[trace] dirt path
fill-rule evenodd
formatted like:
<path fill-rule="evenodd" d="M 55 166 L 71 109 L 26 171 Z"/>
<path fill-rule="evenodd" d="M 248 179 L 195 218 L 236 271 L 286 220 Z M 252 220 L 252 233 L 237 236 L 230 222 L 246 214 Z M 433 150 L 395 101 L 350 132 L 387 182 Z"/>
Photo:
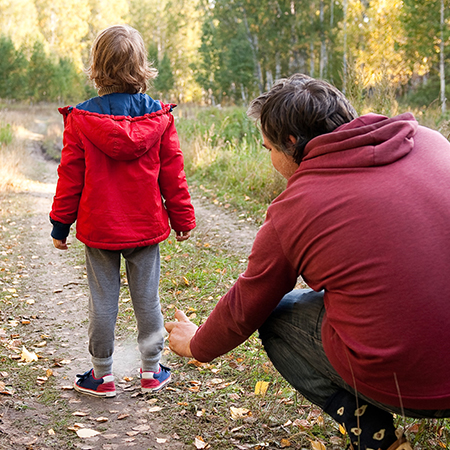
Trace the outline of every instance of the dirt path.
<path fill-rule="evenodd" d="M 3 352 L 0 358 L 0 388 L 3 382 L 3 392 L 0 396 L 0 449 L 11 450 L 30 449 L 35 450 L 77 448 L 84 450 L 93 449 L 172 449 L 193 448 L 182 443 L 177 435 L 163 431 L 154 411 L 170 414 L 170 402 L 138 394 L 136 373 L 138 366 L 137 355 L 129 354 L 129 348 L 118 343 L 116 359 L 127 356 L 128 366 L 116 374 L 117 396 L 110 400 L 80 395 L 69 388 L 76 373 L 90 368 L 90 358 L 87 349 L 87 306 L 88 292 L 83 261 L 79 251 L 62 252 L 53 248 L 49 234 L 50 228 L 48 217 L 56 180 L 56 163 L 45 161 L 38 152 L 34 152 L 33 180 L 29 180 L 21 191 L 0 197 L 0 270 L 7 275 L 0 282 L 0 291 L 6 294 L 0 306 L 0 340 L 9 353 Z M 249 252 L 256 231 L 255 227 L 227 214 L 222 210 L 199 199 L 194 199 L 199 228 L 222 242 L 225 248 L 229 246 L 245 255 Z M 21 398 L 13 392 L 8 394 L 4 387 L 13 385 L 15 371 L 1 366 L 12 355 L 19 355 L 24 347 L 41 358 L 31 368 L 24 367 L 41 387 L 40 396 L 50 397 L 44 403 L 33 397 Z M 76 431 L 83 428 L 102 432 L 91 438 L 80 438 Z M 21 306 L 11 315 L 12 300 Z M 55 419 L 61 431 L 52 429 Z"/>

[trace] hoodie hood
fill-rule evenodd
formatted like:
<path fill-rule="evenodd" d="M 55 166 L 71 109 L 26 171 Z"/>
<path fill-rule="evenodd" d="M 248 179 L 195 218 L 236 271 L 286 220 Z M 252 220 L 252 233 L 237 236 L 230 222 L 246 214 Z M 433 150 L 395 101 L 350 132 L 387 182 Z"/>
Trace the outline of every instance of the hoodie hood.
<path fill-rule="evenodd" d="M 360 117 L 338 128 L 332 132 L 315 138 L 309 142 L 305 149 L 304 157 L 300 165 L 301 170 L 317 168 L 352 168 L 378 166 L 390 164 L 406 156 L 412 149 L 414 145 L 413 139 L 418 127 L 418 123 L 410 112 L 391 118 L 371 113 Z"/>
<path fill-rule="evenodd" d="M 169 115 L 174 105 L 160 105 L 163 107 L 158 111 L 136 117 L 101 114 L 72 107 L 60 108 L 59 110 L 64 117 L 64 121 L 73 120 L 82 140 L 87 140 L 98 149 L 115 160 L 124 161 L 137 159 L 147 152 L 160 140 L 170 121 Z"/>

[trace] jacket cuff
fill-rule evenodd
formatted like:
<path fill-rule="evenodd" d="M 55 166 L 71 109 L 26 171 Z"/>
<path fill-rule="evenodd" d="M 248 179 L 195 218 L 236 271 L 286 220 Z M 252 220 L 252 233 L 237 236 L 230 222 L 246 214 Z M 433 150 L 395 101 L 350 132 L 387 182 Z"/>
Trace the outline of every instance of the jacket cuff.
<path fill-rule="evenodd" d="M 64 224 L 60 222 L 56 221 L 51 218 L 50 219 L 51 224 L 52 222 L 53 228 L 53 229 L 51 233 L 51 237 L 58 240 L 62 240 L 66 238 L 67 238 L 68 234 L 69 236 L 71 224 Z"/>

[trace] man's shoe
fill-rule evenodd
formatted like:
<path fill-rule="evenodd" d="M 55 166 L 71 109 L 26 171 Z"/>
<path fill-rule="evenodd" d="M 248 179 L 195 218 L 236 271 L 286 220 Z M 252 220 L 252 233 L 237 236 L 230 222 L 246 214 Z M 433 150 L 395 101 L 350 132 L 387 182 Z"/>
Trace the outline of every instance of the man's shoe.
<path fill-rule="evenodd" d="M 155 392 L 161 390 L 165 386 L 171 381 L 171 374 L 170 369 L 166 367 L 159 363 L 160 367 L 158 372 L 145 371 L 143 372 L 140 368 L 141 390 L 144 393 Z"/>
<path fill-rule="evenodd" d="M 113 375 L 107 375 L 101 378 L 95 378 L 94 375 L 93 368 L 81 375 L 77 373 L 73 388 L 77 391 L 82 393 L 100 397 L 114 397 L 116 393 Z"/>

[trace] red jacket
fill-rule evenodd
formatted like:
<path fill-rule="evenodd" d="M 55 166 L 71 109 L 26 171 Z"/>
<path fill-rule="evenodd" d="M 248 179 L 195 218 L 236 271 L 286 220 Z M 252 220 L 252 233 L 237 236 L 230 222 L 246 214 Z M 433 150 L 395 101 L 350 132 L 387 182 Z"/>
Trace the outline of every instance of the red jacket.
<path fill-rule="evenodd" d="M 59 178 L 50 217 L 56 227 L 63 225 L 69 226 L 76 221 L 77 238 L 90 247 L 114 250 L 157 244 L 167 238 L 170 232 L 169 219 L 171 227 L 177 231 L 189 231 L 195 227 L 194 209 L 191 202 L 183 166 L 183 159 L 171 111 L 173 105 L 162 105 L 152 100 L 155 111 L 134 117 L 124 115 L 104 114 L 71 107 L 61 108 L 60 111 L 64 117 L 64 146 L 58 171 Z M 131 100 L 140 103 L 144 96 L 134 97 L 127 94 L 112 94 L 110 98 L 96 97 L 96 103 L 119 99 L 122 109 L 130 109 L 122 102 Z M 90 106 L 87 102 L 80 107 Z"/>
<path fill-rule="evenodd" d="M 246 271 L 222 299 L 191 341 L 191 352 L 199 361 L 208 361 L 230 350 L 241 343 L 263 324 L 284 295 L 293 289 L 299 275 L 316 291 L 323 290 L 326 313 L 322 329 L 323 346 L 330 362 L 347 383 L 369 397 L 387 404 L 418 409 L 450 409 L 450 163 L 450 144 L 441 134 L 419 126 L 410 113 L 390 119 L 372 114 L 354 120 L 331 133 L 313 139 L 306 147 L 303 161 L 288 183 L 287 188 L 269 207 L 266 222 L 257 234 Z"/>

